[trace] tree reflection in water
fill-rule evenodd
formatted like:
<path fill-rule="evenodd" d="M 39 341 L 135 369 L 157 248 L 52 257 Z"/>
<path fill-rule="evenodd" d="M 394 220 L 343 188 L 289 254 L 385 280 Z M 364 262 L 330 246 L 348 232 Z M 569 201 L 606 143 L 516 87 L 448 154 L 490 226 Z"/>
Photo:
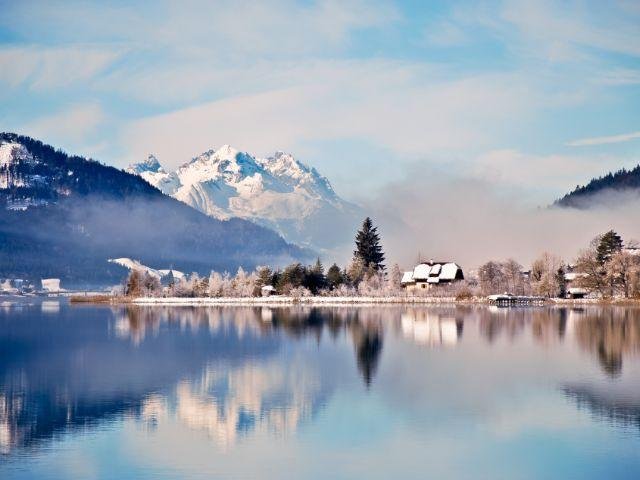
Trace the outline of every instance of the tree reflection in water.
<path fill-rule="evenodd" d="M 277 355 L 285 341 L 295 343 L 305 338 L 336 343 L 343 342 L 354 351 L 352 364 L 367 390 L 375 386 L 387 334 L 422 348 L 466 348 L 462 338 L 492 347 L 499 341 L 516 342 L 525 337 L 544 347 L 576 346 L 596 360 L 608 379 L 616 383 L 623 374 L 625 362 L 640 351 L 640 310 L 614 307 L 504 309 L 466 306 L 410 307 L 298 307 L 264 308 L 143 307 L 129 306 L 125 308 L 62 308 L 56 313 L 25 309 L 0 312 L 0 350 L 4 358 L 0 365 L 0 449 L 5 453 L 31 447 L 66 432 L 129 416 L 141 418 L 150 428 L 172 415 L 191 428 L 205 431 L 221 445 L 231 446 L 245 435 L 266 433 L 284 436 L 315 415 L 334 389 L 313 363 L 284 362 Z M 588 384 L 562 385 L 562 392 L 580 406 L 616 421 L 639 424 L 640 398 L 628 392 L 601 391 Z"/>

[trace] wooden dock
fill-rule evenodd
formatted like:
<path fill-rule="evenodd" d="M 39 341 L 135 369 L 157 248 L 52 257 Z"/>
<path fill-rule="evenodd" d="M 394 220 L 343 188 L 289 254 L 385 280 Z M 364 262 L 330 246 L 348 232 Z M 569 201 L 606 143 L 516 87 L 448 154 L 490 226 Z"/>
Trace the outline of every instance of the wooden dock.
<path fill-rule="evenodd" d="M 501 306 L 530 306 L 534 305 L 539 306 L 545 304 L 547 298 L 536 296 L 523 296 L 507 294 L 498 294 L 496 295 L 490 295 L 486 298 L 491 304 Z"/>

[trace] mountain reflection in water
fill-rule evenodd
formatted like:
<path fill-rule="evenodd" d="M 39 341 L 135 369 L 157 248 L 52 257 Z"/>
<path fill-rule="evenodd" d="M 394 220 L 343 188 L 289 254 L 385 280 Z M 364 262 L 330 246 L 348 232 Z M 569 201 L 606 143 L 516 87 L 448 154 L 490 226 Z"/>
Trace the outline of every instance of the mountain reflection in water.
<path fill-rule="evenodd" d="M 596 420 L 635 430 L 634 436 L 640 435 L 640 385 L 639 380 L 640 310 L 614 307 L 504 309 L 460 306 L 416 307 L 265 308 L 143 307 L 75 307 L 45 304 L 0 309 L 0 452 L 8 459 L 18 452 L 36 451 L 60 440 L 62 434 L 91 431 L 100 426 L 131 420 L 152 432 L 175 424 L 201 434 L 224 452 L 249 438 L 288 439 L 303 427 L 322 422 L 322 412 L 334 399 L 350 395 L 379 397 L 419 425 L 437 425 L 437 415 L 486 419 L 515 385 L 526 384 L 542 392 L 549 383 L 551 395 L 560 394 L 578 411 L 587 411 Z M 536 358 L 543 358 L 542 352 L 552 352 L 557 370 L 535 367 Z"/>

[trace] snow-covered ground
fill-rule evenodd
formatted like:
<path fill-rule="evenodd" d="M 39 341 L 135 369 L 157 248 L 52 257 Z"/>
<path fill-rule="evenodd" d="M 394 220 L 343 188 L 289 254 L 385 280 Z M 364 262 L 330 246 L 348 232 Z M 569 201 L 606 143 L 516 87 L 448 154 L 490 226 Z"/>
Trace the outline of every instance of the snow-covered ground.
<path fill-rule="evenodd" d="M 153 277 L 160 279 L 166 276 L 171 272 L 175 279 L 179 279 L 184 278 L 185 274 L 177 270 L 171 269 L 155 269 L 142 264 L 138 261 L 125 257 L 120 257 L 122 258 L 108 259 L 109 262 L 122 266 L 130 270 L 130 271 L 135 270 L 143 274 L 147 273 Z"/>
<path fill-rule="evenodd" d="M 183 305 L 187 306 L 202 305 L 280 305 L 302 304 L 323 305 L 368 304 L 431 304 L 452 303 L 456 302 L 455 297 L 415 297 L 411 296 L 403 297 L 342 297 L 320 296 L 297 297 L 285 296 L 271 296 L 267 297 L 205 297 L 199 298 L 183 297 L 142 297 L 133 299 L 132 303 L 143 305 Z"/>

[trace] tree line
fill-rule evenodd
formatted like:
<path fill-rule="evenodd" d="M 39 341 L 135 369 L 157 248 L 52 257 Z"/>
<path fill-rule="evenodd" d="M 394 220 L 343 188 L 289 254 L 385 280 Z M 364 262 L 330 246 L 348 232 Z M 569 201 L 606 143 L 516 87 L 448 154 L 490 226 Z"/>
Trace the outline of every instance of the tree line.
<path fill-rule="evenodd" d="M 637 248 L 637 242 L 629 241 L 626 250 L 621 235 L 611 230 L 594 238 L 588 247 L 580 251 L 574 263 L 570 264 L 563 261 L 559 256 L 546 252 L 542 254 L 533 262 L 529 271 L 525 271 L 523 266 L 513 259 L 500 262 L 492 260 L 482 265 L 478 271 L 478 285 L 482 294 L 507 292 L 522 295 L 533 294 L 550 298 L 566 296 L 568 285 L 565 274 L 573 273 L 575 277 L 570 286 L 583 288 L 604 298 L 619 296 L 626 298 L 640 298 L 640 255 L 633 253 L 633 249 Z"/>
<path fill-rule="evenodd" d="M 398 265 L 394 265 L 388 272 L 384 263 L 385 258 L 379 233 L 368 216 L 355 236 L 355 248 L 351 262 L 343 268 L 334 263 L 326 270 L 319 257 L 313 265 L 304 265 L 298 262 L 289 265 L 281 269 L 273 269 L 267 266 L 262 266 L 251 272 L 246 272 L 241 266 L 234 275 L 212 271 L 208 277 L 202 277 L 196 273 L 177 279 L 171 273 L 161 281 L 147 272 L 132 270 L 124 285 L 125 294 L 129 296 L 158 296 L 163 295 L 183 297 L 240 297 L 261 296 L 263 287 L 272 286 L 278 294 L 295 296 L 324 295 L 391 295 L 400 293 L 400 284 L 402 273 Z"/>
<path fill-rule="evenodd" d="M 124 291 L 127 296 L 227 297 L 243 297 L 260 296 L 264 286 L 271 286 L 276 294 L 298 297 L 315 295 L 352 296 L 398 296 L 404 294 L 401 283 L 402 272 L 397 263 L 387 270 L 379 233 L 370 218 L 366 218 L 355 238 L 355 248 L 351 262 L 343 268 L 334 263 L 326 270 L 319 257 L 313 265 L 294 263 L 278 270 L 264 265 L 249 273 L 240 267 L 235 275 L 213 271 L 209 276 L 202 277 L 196 273 L 180 278 L 169 275 L 162 280 L 140 271 L 132 271 L 125 282 Z M 528 271 L 513 258 L 502 261 L 491 260 L 480 266 L 475 276 L 467 275 L 467 280 L 417 293 L 423 295 L 455 297 L 461 299 L 506 292 L 518 295 L 536 295 L 550 298 L 567 296 L 569 286 L 583 288 L 602 297 L 640 298 L 640 255 L 632 253 L 633 248 L 626 248 L 620 235 L 611 230 L 594 238 L 586 249 L 581 250 L 573 265 L 546 251 L 537 257 Z M 626 247 L 637 247 L 636 242 L 630 241 Z M 566 273 L 574 273 L 574 278 L 567 280 Z"/>

